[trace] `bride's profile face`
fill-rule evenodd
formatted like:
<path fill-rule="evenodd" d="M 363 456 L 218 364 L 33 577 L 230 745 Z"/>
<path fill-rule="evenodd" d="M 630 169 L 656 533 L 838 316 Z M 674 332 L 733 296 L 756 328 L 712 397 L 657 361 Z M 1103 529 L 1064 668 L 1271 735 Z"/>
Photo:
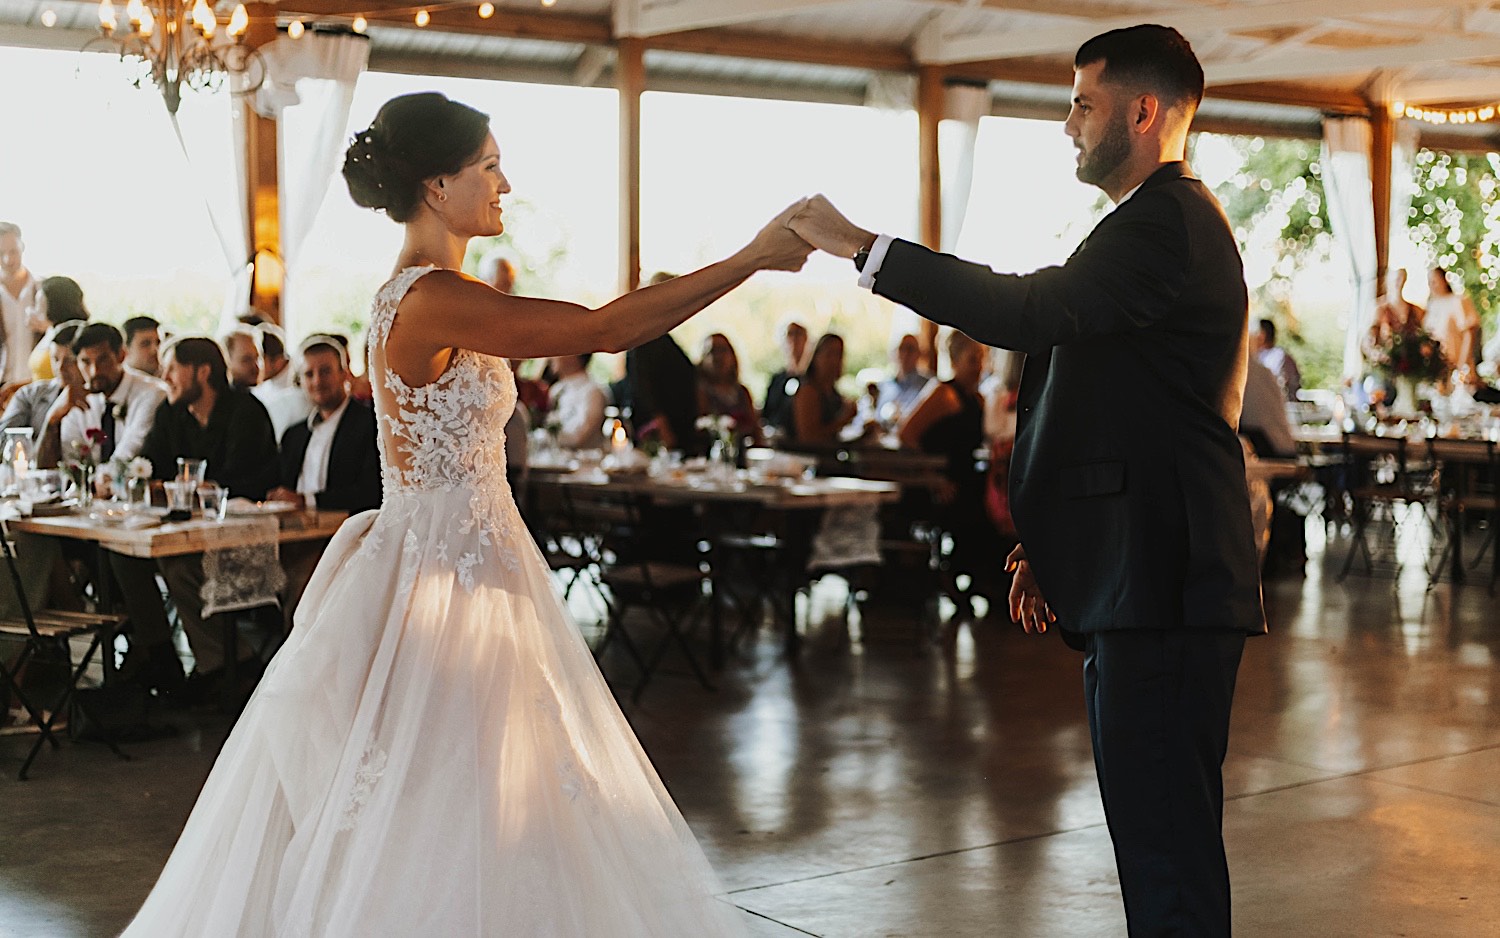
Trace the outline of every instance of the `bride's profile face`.
<path fill-rule="evenodd" d="M 493 136 L 489 136 L 476 157 L 455 174 L 440 178 L 441 192 L 449 197 L 438 205 L 450 229 L 469 236 L 493 236 L 503 232 L 501 197 L 511 191 L 510 185 L 500 168 L 500 153 Z"/>

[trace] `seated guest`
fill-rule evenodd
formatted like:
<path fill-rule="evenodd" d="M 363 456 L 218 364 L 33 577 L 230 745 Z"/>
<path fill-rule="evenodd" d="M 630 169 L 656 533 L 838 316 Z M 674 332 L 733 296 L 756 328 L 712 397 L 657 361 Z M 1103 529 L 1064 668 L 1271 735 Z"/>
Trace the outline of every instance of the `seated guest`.
<path fill-rule="evenodd" d="M 80 328 L 71 346 L 87 395 L 84 408 L 77 407 L 70 394 L 61 395 L 48 413 L 48 427 L 39 449 L 38 464 L 49 466 L 68 458 L 74 450 L 97 439 L 99 461 L 128 460 L 141 454 L 157 410 L 168 392 L 160 380 L 124 367 L 124 339 L 118 329 L 108 323 L 90 323 Z"/>
<path fill-rule="evenodd" d="M 1286 349 L 1277 345 L 1277 330 L 1275 324 L 1269 319 L 1260 319 L 1258 330 L 1252 333 L 1251 340 L 1256 352 L 1255 358 L 1274 375 L 1286 401 L 1297 401 L 1297 392 L 1301 389 L 1300 372 L 1295 361 Z"/>
<path fill-rule="evenodd" d="M 313 407 L 307 394 L 297 386 L 295 372 L 286 353 L 283 332 L 279 327 L 269 324 L 255 326 L 255 335 L 261 354 L 261 369 L 258 381 L 252 392 L 266 408 L 271 418 L 276 435 L 279 439 L 288 428 L 309 418 Z"/>
<path fill-rule="evenodd" d="M 71 344 L 85 324 L 80 321 L 60 325 L 54 328 L 46 345 L 51 361 L 51 372 L 59 377 L 34 381 L 22 386 L 13 394 L 0 418 L 0 431 L 20 427 L 31 427 L 33 441 L 41 441 L 46 431 L 48 413 L 65 388 L 72 391 L 73 399 L 68 406 L 69 410 L 87 408 L 87 391 L 72 351 Z"/>
<path fill-rule="evenodd" d="M 696 367 L 670 334 L 665 334 L 628 351 L 626 355 L 626 376 L 616 387 L 615 403 L 624 414 L 627 410 L 638 443 L 655 438 L 666 450 L 678 450 L 690 456 L 705 454 L 708 448 L 707 437 L 697 430 Z"/>
<path fill-rule="evenodd" d="M 581 355 L 555 357 L 550 360 L 550 368 L 557 377 L 549 390 L 548 411 L 560 428 L 558 439 L 560 445 L 571 448 L 597 448 L 603 445 L 603 422 L 608 401 L 605 389 L 587 375 L 587 366 L 592 354 L 586 353 Z"/>
<path fill-rule="evenodd" d="M 230 496 L 260 501 L 280 480 L 278 449 L 267 410 L 248 390 L 235 390 L 229 384 L 225 358 L 219 346 L 211 338 L 191 336 L 172 340 L 163 354 L 163 367 L 168 389 L 167 400 L 158 407 L 141 454 L 151 460 L 155 479 L 175 479 L 177 458 L 206 459 L 208 477 L 228 489 Z"/>
<path fill-rule="evenodd" d="M 920 368 L 921 347 L 918 338 L 910 333 L 901 337 L 893 351 L 896 368 L 894 376 L 879 382 L 876 412 L 884 420 L 888 408 L 894 410 L 897 424 L 904 415 L 910 414 L 932 377 Z"/>
<path fill-rule="evenodd" d="M 782 343 L 785 364 L 769 380 L 761 412 L 761 420 L 766 427 L 789 433 L 792 429 L 793 417 L 792 400 L 798 389 L 806 364 L 808 331 L 801 323 L 789 320 L 783 328 Z"/>
<path fill-rule="evenodd" d="M 844 342 L 841 336 L 826 332 L 817 342 L 792 401 L 792 423 L 790 429 L 790 442 L 797 446 L 831 446 L 840 442 L 840 433 L 857 414 L 857 404 L 840 396 L 836 384 L 843 372 L 844 358 Z"/>
<path fill-rule="evenodd" d="M 125 365 L 143 374 L 159 377 L 160 371 L 159 350 L 161 343 L 161 329 L 158 321 L 148 316 L 137 316 L 126 319 L 122 327 L 125 340 Z"/>
<path fill-rule="evenodd" d="M 225 335 L 221 343 L 226 357 L 230 387 L 237 390 L 254 388 L 259 382 L 261 371 L 261 356 L 258 336 L 253 326 L 242 323 Z"/>
<path fill-rule="evenodd" d="M 52 333 L 63 323 L 88 320 L 90 316 L 85 304 L 81 287 L 73 279 L 63 276 L 52 276 L 41 281 L 42 307 L 48 324 L 46 333 L 32 351 L 28 363 L 34 380 L 46 380 L 54 377 L 49 349 Z"/>
<path fill-rule="evenodd" d="M 760 421 L 748 388 L 740 381 L 739 362 L 734 347 L 723 333 L 714 333 L 706 338 L 698 365 L 697 401 L 699 416 L 728 416 L 734 421 L 736 436 L 740 439 L 748 438 L 757 446 L 764 444 Z"/>
<path fill-rule="evenodd" d="M 268 494 L 271 499 L 293 501 L 305 507 L 346 511 L 352 514 L 380 506 L 382 487 L 374 411 L 368 406 L 352 400 L 348 394 L 349 372 L 346 352 L 336 340 L 326 335 L 313 335 L 300 348 L 302 391 L 307 395 L 313 410 L 312 416 L 289 427 L 281 441 L 281 484 Z"/>
<path fill-rule="evenodd" d="M 269 416 L 249 391 L 230 388 L 224 355 L 217 343 L 205 336 L 174 339 L 163 348 L 163 371 L 168 389 L 166 400 L 159 405 L 143 448 L 157 479 L 175 478 L 177 458 L 206 459 L 208 477 L 229 489 L 230 496 L 262 500 L 279 479 L 279 458 Z M 141 682 L 169 693 L 183 692 L 183 701 L 195 702 L 212 693 L 222 675 L 227 655 L 223 628 L 204 622 L 202 592 L 204 577 L 201 554 L 164 558 L 156 562 L 110 553 L 109 558 L 135 631 L 132 640 L 141 642 L 147 663 Z M 194 674 L 183 689 L 180 664 L 171 648 L 171 633 L 155 578 L 158 569 L 165 581 L 196 661 Z M 250 650 L 240 645 L 236 657 L 247 658 Z"/>
<path fill-rule="evenodd" d="M 1249 441 L 1257 456 L 1268 458 L 1288 458 L 1296 456 L 1296 442 L 1286 411 L 1286 401 L 1274 374 L 1252 355 L 1248 363 L 1239 432 Z"/>
<path fill-rule="evenodd" d="M 979 390 L 988 356 L 987 348 L 956 329 L 947 336 L 946 345 L 954 376 L 951 380 L 933 384 L 901 425 L 898 433 L 903 448 L 945 457 L 944 484 L 938 492 L 938 519 L 953 541 L 953 551 L 948 560 L 950 574 L 967 573 L 971 578 L 970 590 L 992 595 L 1001 578 L 1006 549 L 986 510 L 985 475 L 978 467 L 974 453 L 984 445 L 985 401 Z"/>

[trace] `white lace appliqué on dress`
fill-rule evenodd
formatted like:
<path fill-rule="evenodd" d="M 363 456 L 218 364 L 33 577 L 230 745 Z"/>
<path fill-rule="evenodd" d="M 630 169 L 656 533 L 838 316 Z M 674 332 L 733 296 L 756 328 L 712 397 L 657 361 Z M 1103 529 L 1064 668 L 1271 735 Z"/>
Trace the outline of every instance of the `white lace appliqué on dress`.
<path fill-rule="evenodd" d="M 380 424 L 384 490 L 388 512 L 402 513 L 399 497 L 402 493 L 467 491 L 468 517 L 451 519 L 457 531 L 467 536 L 467 549 L 450 559 L 443 553 L 465 590 L 475 589 L 475 568 L 496 559 L 512 572 L 519 562 L 512 550 L 501 549 L 497 558 L 490 557 L 497 544 L 510 545 L 516 532 L 512 513 L 504 510 L 512 501 L 506 473 L 504 428 L 517 401 L 513 375 L 504 359 L 456 348 L 446 369 L 434 382 L 411 388 L 385 362 L 384 347 L 394 323 L 398 305 L 413 283 L 434 268 L 420 267 L 403 269 L 375 298 L 368 341 L 377 388 L 377 413 Z"/>

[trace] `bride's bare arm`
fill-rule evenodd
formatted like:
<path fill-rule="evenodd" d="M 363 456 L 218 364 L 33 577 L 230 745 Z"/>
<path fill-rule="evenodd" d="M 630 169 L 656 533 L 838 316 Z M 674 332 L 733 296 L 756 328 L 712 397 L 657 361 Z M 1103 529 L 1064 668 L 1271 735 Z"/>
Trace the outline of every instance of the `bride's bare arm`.
<path fill-rule="evenodd" d="M 812 249 L 784 224 L 800 203 L 773 219 L 747 246 L 723 261 L 666 282 L 634 291 L 596 309 L 565 302 L 509 296 L 455 272 L 439 271 L 418 280 L 404 298 L 386 350 L 388 364 L 410 381 L 430 380 L 443 370 L 451 348 L 465 348 L 500 357 L 522 359 L 629 349 L 666 332 L 726 294 L 760 269 L 799 270 Z"/>

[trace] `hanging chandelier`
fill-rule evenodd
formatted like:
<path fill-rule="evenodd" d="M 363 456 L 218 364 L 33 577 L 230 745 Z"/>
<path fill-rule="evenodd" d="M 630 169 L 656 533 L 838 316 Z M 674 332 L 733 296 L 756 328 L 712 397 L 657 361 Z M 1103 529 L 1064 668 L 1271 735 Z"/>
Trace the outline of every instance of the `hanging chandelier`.
<path fill-rule="evenodd" d="M 125 22 L 120 23 L 113 0 L 99 0 L 100 36 L 88 44 L 86 50 L 103 46 L 118 54 L 122 61 L 135 60 L 141 68 L 133 84 L 139 88 L 148 80 L 160 90 L 169 113 L 176 114 L 184 88 L 196 91 L 218 91 L 228 79 L 232 92 L 243 95 L 257 90 L 265 80 L 266 66 L 259 52 L 244 43 L 250 20 L 243 4 L 236 5 L 223 30 L 209 0 L 131 0 L 125 6 Z"/>

